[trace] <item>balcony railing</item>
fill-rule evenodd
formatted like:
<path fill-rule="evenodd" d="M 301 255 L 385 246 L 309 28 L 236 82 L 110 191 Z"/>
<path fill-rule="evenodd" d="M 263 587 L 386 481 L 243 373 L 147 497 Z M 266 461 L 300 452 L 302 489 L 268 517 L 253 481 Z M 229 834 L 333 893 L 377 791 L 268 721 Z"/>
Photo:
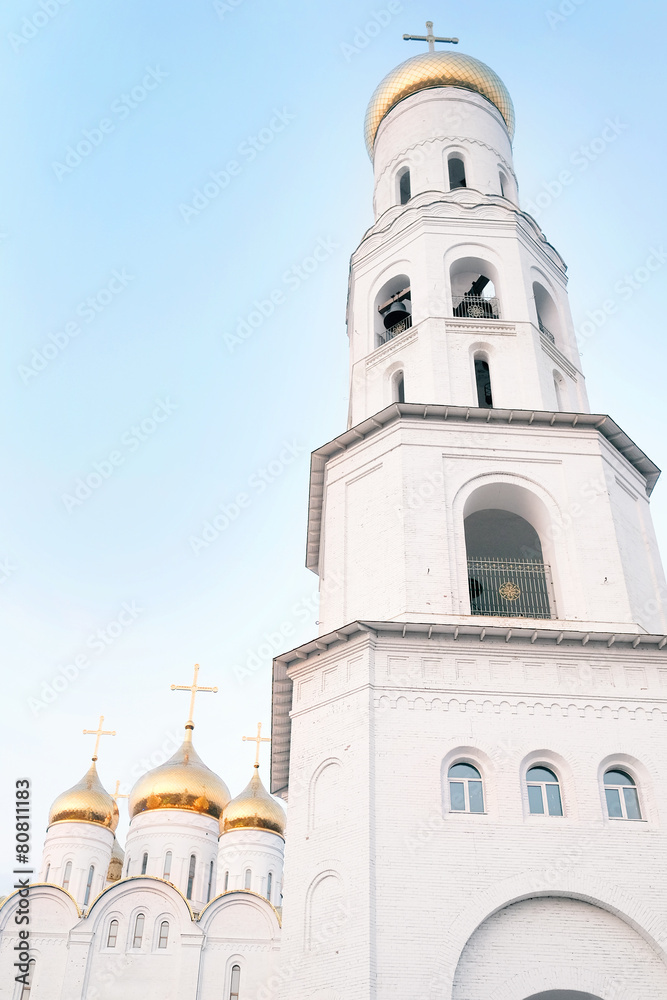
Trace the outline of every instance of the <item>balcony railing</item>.
<path fill-rule="evenodd" d="M 468 572 L 472 615 L 486 615 L 508 617 L 552 618 L 549 596 L 551 585 L 550 567 L 543 562 L 532 560 L 514 560 L 476 558 L 468 560 Z"/>
<path fill-rule="evenodd" d="M 479 295 L 466 294 L 453 297 L 453 316 L 477 319 L 500 319 L 499 299 L 495 297 L 489 298 Z"/>
<path fill-rule="evenodd" d="M 538 316 L 538 323 L 540 331 L 549 341 L 555 345 L 555 337 L 553 333 L 545 326 Z"/>
<path fill-rule="evenodd" d="M 383 332 L 380 336 L 380 341 L 382 345 L 400 334 L 404 332 L 412 326 L 412 315 L 407 315 L 406 317 Z"/>

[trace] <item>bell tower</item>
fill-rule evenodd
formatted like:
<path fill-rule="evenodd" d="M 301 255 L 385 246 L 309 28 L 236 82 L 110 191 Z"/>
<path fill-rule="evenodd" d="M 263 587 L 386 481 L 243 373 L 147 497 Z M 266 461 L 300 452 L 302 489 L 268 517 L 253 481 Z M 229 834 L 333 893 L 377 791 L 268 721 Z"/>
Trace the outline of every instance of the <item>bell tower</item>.
<path fill-rule="evenodd" d="M 350 353 L 350 404 L 347 430 L 312 454 L 307 564 L 321 578 L 320 636 L 274 660 L 273 790 L 288 799 L 289 852 L 285 872 L 284 961 L 301 965 L 298 982 L 285 983 L 284 996 L 393 997 L 406 994 L 460 1000 L 546 995 L 607 997 L 643 981 L 643 996 L 666 996 L 667 896 L 652 893 L 654 864 L 664 871 L 667 680 L 665 581 L 648 505 L 660 471 L 608 415 L 590 413 L 568 301 L 566 264 L 533 219 L 521 210 L 512 155 L 515 115 L 509 92 L 492 68 L 453 49 L 438 49 L 430 21 L 424 37 L 430 51 L 409 58 L 385 77 L 369 101 L 364 134 L 373 165 L 375 222 L 352 255 L 347 318 Z M 629 964 L 603 958 L 616 939 L 628 948 Z M 650 916 L 637 917 L 650 896 Z"/>

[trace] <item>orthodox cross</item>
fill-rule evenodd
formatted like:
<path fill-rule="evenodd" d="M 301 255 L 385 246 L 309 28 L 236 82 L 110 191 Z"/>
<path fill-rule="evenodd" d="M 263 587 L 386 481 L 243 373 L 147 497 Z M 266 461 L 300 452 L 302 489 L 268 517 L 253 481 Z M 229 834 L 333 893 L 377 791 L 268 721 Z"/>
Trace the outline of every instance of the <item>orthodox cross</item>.
<path fill-rule="evenodd" d="M 254 767 L 259 769 L 259 760 L 260 744 L 263 742 L 271 742 L 271 738 L 267 737 L 261 737 L 261 731 L 262 725 L 260 721 L 257 726 L 257 734 L 255 737 L 243 736 L 242 741 L 255 742 L 256 744 L 256 754 Z"/>
<path fill-rule="evenodd" d="M 129 794 L 122 794 L 119 792 L 120 786 L 120 781 L 121 780 L 117 779 L 114 793 L 112 793 L 112 797 L 116 803 L 119 798 L 129 798 Z"/>
<path fill-rule="evenodd" d="M 419 36 L 406 34 L 402 35 L 404 40 L 413 40 L 424 41 L 428 43 L 430 53 L 435 51 L 435 42 L 444 43 L 458 44 L 459 40 L 458 38 L 451 38 L 434 36 L 433 31 L 433 22 L 428 21 L 426 22 L 427 36 Z"/>
<path fill-rule="evenodd" d="M 171 685 L 172 692 L 176 690 L 191 691 L 191 696 L 188 720 L 185 725 L 186 730 L 193 730 L 194 726 L 193 717 L 196 693 L 203 692 L 218 693 L 218 687 L 210 687 L 198 686 L 197 683 L 199 668 L 199 664 L 195 664 L 193 681 L 191 685 Z"/>
<path fill-rule="evenodd" d="M 99 722 L 97 730 L 83 730 L 83 735 L 95 735 L 96 739 L 93 756 L 92 758 L 93 762 L 97 761 L 100 738 L 105 735 L 114 736 L 116 735 L 116 731 L 104 731 L 102 727 L 104 720 L 104 716 L 100 716 Z"/>

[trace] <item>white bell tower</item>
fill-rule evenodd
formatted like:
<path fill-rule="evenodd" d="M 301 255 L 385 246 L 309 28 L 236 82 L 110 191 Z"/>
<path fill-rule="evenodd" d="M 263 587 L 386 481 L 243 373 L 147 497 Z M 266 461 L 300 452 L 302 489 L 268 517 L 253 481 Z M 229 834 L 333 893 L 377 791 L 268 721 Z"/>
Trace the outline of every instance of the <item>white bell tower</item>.
<path fill-rule="evenodd" d="M 667 853 L 667 676 L 665 584 L 648 503 L 660 471 L 611 418 L 589 410 L 568 302 L 566 265 L 532 218 L 520 210 L 512 154 L 514 110 L 506 87 L 489 66 L 453 50 L 438 50 L 428 22 L 429 51 L 406 60 L 382 81 L 368 105 L 365 136 L 374 167 L 375 222 L 352 255 L 347 319 L 350 345 L 350 411 L 347 431 L 312 454 L 307 563 L 321 580 L 320 636 L 274 660 L 273 791 L 288 799 L 289 848 L 285 871 L 283 963 L 300 974 L 283 982 L 283 997 L 422 997 L 440 1000 L 609 1000 L 637 994 L 657 1000 L 667 995 L 665 860 Z"/>

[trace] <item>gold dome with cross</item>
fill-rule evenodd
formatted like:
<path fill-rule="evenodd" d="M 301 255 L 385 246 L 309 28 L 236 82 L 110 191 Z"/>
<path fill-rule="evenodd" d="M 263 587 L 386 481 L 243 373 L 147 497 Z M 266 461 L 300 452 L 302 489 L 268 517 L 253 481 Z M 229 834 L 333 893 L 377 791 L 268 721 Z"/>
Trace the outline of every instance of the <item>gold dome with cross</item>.
<path fill-rule="evenodd" d="M 438 37 L 432 34 L 433 22 L 427 22 L 427 36 L 404 35 L 404 40 L 416 40 L 429 42 L 429 51 L 411 57 L 392 70 L 379 84 L 372 96 L 367 109 L 365 123 L 365 138 L 368 151 L 372 159 L 378 129 L 383 119 L 400 101 L 423 90 L 445 87 L 461 88 L 477 93 L 492 103 L 499 111 L 506 124 L 510 140 L 514 138 L 515 116 L 512 100 L 504 83 L 491 68 L 479 60 L 460 52 L 435 49 L 435 42 L 457 43 L 458 39 Z"/>
<path fill-rule="evenodd" d="M 81 780 L 69 789 L 59 795 L 53 803 L 49 812 L 48 826 L 62 822 L 79 822 L 102 826 L 115 832 L 119 819 L 119 813 L 115 799 L 103 786 L 98 775 L 96 767 L 100 738 L 105 735 L 116 736 L 115 731 L 103 731 L 104 716 L 100 716 L 97 730 L 84 730 L 82 734 L 97 736 L 91 766 Z"/>
<path fill-rule="evenodd" d="M 261 723 L 258 723 L 257 735 L 253 737 L 242 737 L 243 742 L 256 742 L 256 756 L 252 778 L 244 790 L 227 805 L 221 819 L 220 828 L 222 834 L 239 829 L 258 829 L 284 836 L 286 818 L 284 808 L 268 793 L 259 776 L 259 751 L 262 742 L 271 743 L 270 737 L 261 737 Z"/>

